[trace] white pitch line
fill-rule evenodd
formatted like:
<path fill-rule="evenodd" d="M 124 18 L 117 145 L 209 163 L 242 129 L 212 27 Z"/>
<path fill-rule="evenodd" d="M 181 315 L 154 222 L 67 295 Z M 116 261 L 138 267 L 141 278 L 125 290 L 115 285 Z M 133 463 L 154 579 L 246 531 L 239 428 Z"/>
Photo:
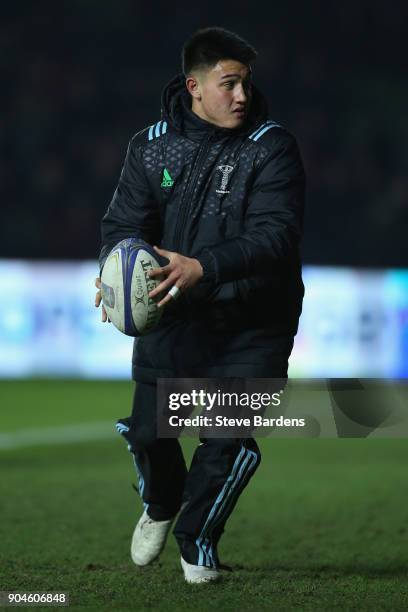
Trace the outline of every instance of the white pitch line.
<path fill-rule="evenodd" d="M 115 426 L 115 422 L 112 418 L 112 421 L 102 421 L 74 424 L 52 427 L 26 429 L 10 432 L 0 432 L 0 451 L 5 450 L 39 445 L 66 444 L 80 442 L 103 440 L 114 438 L 116 433 Z"/>

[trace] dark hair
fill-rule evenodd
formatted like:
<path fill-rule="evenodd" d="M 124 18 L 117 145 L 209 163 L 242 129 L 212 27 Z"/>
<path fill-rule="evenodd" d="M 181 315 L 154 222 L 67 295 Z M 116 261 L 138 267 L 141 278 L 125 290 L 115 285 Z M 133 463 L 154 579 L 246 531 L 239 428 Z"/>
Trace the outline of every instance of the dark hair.
<path fill-rule="evenodd" d="M 213 67 L 221 60 L 230 59 L 238 61 L 244 64 L 248 64 L 257 57 L 257 52 L 254 47 L 236 34 L 220 27 L 208 27 L 197 31 L 184 43 L 182 51 L 182 69 L 185 76 L 191 73 L 192 69 L 203 68 L 207 69 Z"/>

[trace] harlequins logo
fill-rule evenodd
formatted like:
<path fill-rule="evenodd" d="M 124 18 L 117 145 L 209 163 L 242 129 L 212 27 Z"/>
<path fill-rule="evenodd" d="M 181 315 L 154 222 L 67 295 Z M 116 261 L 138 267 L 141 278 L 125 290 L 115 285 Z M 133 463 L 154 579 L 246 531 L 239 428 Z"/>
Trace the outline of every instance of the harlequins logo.
<path fill-rule="evenodd" d="M 229 193 L 231 192 L 227 189 L 230 173 L 233 171 L 234 167 L 230 165 L 221 165 L 216 168 L 221 171 L 222 174 L 220 186 L 219 187 L 216 191 L 216 193 L 223 194 Z"/>
<path fill-rule="evenodd" d="M 166 168 L 164 168 L 163 173 L 163 177 L 161 185 L 162 188 L 171 187 L 173 186 L 174 182 L 174 181 L 171 177 L 170 173 L 169 172 Z"/>

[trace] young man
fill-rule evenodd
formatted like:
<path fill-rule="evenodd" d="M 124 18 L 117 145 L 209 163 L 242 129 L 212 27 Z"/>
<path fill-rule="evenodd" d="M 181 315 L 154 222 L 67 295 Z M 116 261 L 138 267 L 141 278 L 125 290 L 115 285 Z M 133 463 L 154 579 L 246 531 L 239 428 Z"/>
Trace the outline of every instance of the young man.
<path fill-rule="evenodd" d="M 112 247 L 124 238 L 136 236 L 153 245 L 169 263 L 153 273 L 163 279 L 151 294 L 165 308 L 159 325 L 149 334 L 134 341 L 133 378 L 137 381 L 132 416 L 119 420 L 117 428 L 126 440 L 139 476 L 139 489 L 145 509 L 135 529 L 131 546 L 132 559 L 138 566 L 148 565 L 160 554 L 173 521 L 178 513 L 174 531 L 180 550 L 185 579 L 193 583 L 215 580 L 221 575 L 216 546 L 238 498 L 259 464 L 260 454 L 254 438 L 201 439 L 188 471 L 178 440 L 156 438 L 156 380 L 161 377 L 215 377 L 286 378 L 289 357 L 297 329 L 303 294 L 298 247 L 302 227 L 304 184 L 304 170 L 294 137 L 268 117 L 265 100 L 252 83 L 251 63 L 256 58 L 256 50 L 237 35 L 220 28 L 208 28 L 195 33 L 183 46 L 183 73 L 172 80 L 162 92 L 162 120 L 136 134 L 130 142 L 119 183 L 102 224 L 101 268 Z M 101 301 L 97 292 L 96 305 Z"/>

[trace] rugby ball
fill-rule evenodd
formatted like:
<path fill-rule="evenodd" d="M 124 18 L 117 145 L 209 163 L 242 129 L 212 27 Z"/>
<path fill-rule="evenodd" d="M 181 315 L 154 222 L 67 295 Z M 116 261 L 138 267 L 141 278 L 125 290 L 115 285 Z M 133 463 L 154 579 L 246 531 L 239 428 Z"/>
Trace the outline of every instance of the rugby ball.
<path fill-rule="evenodd" d="M 160 266 L 157 255 L 150 245 L 141 240 L 134 238 L 128 238 L 118 243 L 109 254 L 104 265 L 101 276 L 101 292 L 103 305 L 110 320 L 117 329 L 127 335 L 136 337 L 146 334 L 155 327 L 161 316 L 161 309 L 158 308 L 155 300 L 148 297 L 148 293 L 156 287 L 160 281 L 149 277 L 149 271 Z"/>

